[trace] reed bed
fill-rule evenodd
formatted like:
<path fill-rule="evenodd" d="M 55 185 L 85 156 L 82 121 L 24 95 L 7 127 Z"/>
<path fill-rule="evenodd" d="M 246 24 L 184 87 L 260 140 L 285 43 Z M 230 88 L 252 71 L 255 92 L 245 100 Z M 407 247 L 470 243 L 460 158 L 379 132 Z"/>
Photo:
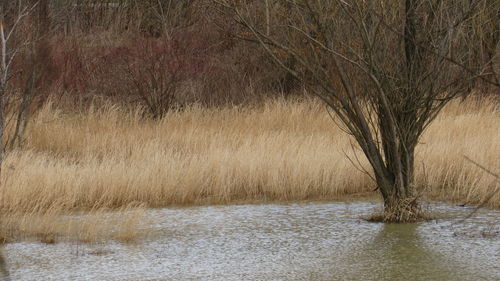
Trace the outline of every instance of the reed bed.
<path fill-rule="evenodd" d="M 161 120 L 144 120 L 142 110 L 125 108 L 114 105 L 94 107 L 78 112 L 63 110 L 48 103 L 36 115 L 29 126 L 24 147 L 8 154 L 2 172 L 1 206 L 4 214 L 58 214 L 70 212 L 120 209 L 131 205 L 149 208 L 177 205 L 210 204 L 225 204 L 247 202 L 311 200 L 333 200 L 356 194 L 374 194 L 375 183 L 348 159 L 358 159 L 360 165 L 369 170 L 366 160 L 345 133 L 336 126 L 322 104 L 313 100 L 294 100 L 274 99 L 255 105 L 208 108 L 194 105 L 181 111 L 170 112 Z M 418 147 L 416 183 L 424 198 L 449 200 L 475 204 L 483 202 L 498 186 L 489 175 L 467 161 L 465 155 L 497 172 L 500 165 L 500 145 L 499 114 L 492 100 L 470 101 L 456 101 L 448 105 L 427 131 Z M 500 208 L 500 193 L 486 202 L 489 207 Z"/>

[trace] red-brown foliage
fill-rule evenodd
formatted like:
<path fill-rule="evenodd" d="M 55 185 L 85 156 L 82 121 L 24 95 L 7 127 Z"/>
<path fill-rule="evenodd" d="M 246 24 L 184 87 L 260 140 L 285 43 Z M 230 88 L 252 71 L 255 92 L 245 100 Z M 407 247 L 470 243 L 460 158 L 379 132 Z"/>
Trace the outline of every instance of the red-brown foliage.
<path fill-rule="evenodd" d="M 237 103 L 256 99 L 267 93 L 275 94 L 283 90 L 292 92 L 294 86 L 290 87 L 287 75 L 272 63 L 257 44 L 240 40 L 232 36 L 234 26 L 231 18 L 215 20 L 210 16 L 201 16 L 206 6 L 200 2 L 192 1 L 197 3 L 189 9 L 199 9 L 189 14 L 198 18 L 189 20 L 189 24 L 169 23 L 173 28 L 167 33 L 152 33 L 147 30 L 133 29 L 130 24 L 125 26 L 104 22 L 105 17 L 101 15 L 95 18 L 97 22 L 86 24 L 80 21 L 82 17 L 86 18 L 93 9 L 68 9 L 61 13 L 52 10 L 53 17 L 63 17 L 64 26 L 52 18 L 50 32 L 44 34 L 39 54 L 42 63 L 43 81 L 38 85 L 39 91 L 59 96 L 64 95 L 72 100 L 82 102 L 93 100 L 97 97 L 130 104 L 140 103 L 148 108 L 152 116 L 161 116 L 164 111 L 182 106 L 187 103 L 197 102 L 208 105 L 215 105 L 227 102 Z M 124 21 L 123 17 L 133 17 L 129 10 L 108 11 L 114 15 L 109 20 Z M 26 59 L 20 59 L 16 64 L 17 69 L 27 69 L 32 62 Z M 71 22 L 67 13 L 74 13 L 75 22 Z M 103 13 L 103 9 L 96 9 L 96 13 Z M 221 26 L 221 20 L 226 23 Z"/>

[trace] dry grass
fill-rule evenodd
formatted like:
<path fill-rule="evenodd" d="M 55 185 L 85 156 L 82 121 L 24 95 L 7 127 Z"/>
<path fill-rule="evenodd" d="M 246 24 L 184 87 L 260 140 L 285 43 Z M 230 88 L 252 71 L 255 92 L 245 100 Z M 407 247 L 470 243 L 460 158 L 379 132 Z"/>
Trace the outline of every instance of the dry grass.
<path fill-rule="evenodd" d="M 463 156 L 467 156 L 498 174 L 500 170 L 500 109 L 497 103 L 491 100 L 473 102 L 469 101 L 464 103 L 454 102 L 447 106 L 444 111 L 435 121 L 424 135 L 417 150 L 417 158 L 416 166 L 418 167 L 416 176 L 417 184 L 421 187 L 425 187 L 426 194 L 431 198 L 456 201 L 460 201 L 466 204 L 480 204 L 498 189 L 499 185 L 492 176 L 486 173 L 468 161 Z M 497 193 L 487 202 L 487 206 L 495 208 L 500 207 L 500 193 Z"/>
<path fill-rule="evenodd" d="M 2 175 L 2 206 L 5 214 L 58 214 L 70 211 L 112 209 L 138 204 L 148 207 L 195 204 L 221 204 L 245 201 L 324 199 L 337 199 L 347 195 L 371 192 L 375 187 L 368 177 L 356 169 L 344 155 L 353 153 L 348 136 L 335 126 L 322 105 L 313 101 L 294 101 L 272 100 L 260 105 L 209 109 L 193 106 L 181 112 L 172 112 L 160 121 L 143 120 L 141 111 L 109 106 L 78 113 L 66 113 L 48 104 L 39 112 L 28 130 L 27 140 L 24 150 L 11 152 L 6 161 Z M 417 183 L 427 197 L 438 199 L 460 200 L 471 204 L 481 202 L 495 187 L 492 178 L 465 160 L 464 154 L 497 172 L 500 165 L 500 143 L 499 116 L 492 101 L 475 102 L 469 101 L 465 103 L 454 102 L 448 106 L 427 132 L 418 148 Z M 500 207 L 500 196 L 498 193 L 488 204 L 492 207 Z M 366 162 L 358 150 L 361 162 L 366 166 Z M 40 225 L 50 225 L 50 217 Z"/>
<path fill-rule="evenodd" d="M 61 241 L 72 241 L 88 243 L 97 243 L 108 240 L 115 240 L 128 243 L 133 242 L 149 233 L 143 229 L 149 222 L 145 216 L 144 209 L 136 207 L 133 208 L 126 207 L 112 211 L 104 209 L 82 213 L 74 212 L 70 213 L 60 210 L 49 210 L 45 212 L 35 213 L 17 213 L 3 214 L 0 220 L 0 236 L 3 243 L 12 242 L 25 239 L 34 239 L 43 243 L 52 244 Z"/>

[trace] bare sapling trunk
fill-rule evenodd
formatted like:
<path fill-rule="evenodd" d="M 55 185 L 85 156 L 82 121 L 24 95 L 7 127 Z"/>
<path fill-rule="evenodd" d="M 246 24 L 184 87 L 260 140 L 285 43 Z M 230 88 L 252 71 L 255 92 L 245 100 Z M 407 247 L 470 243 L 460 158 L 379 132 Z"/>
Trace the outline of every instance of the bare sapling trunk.
<path fill-rule="evenodd" d="M 30 4 L 23 3 L 23 1 L 19 1 L 12 7 L 4 3 L 1 3 L 0 8 L 0 43 L 1 47 L 0 60 L 0 175 L 2 170 L 1 168 L 5 157 L 5 149 L 4 145 L 6 121 L 6 106 L 7 92 L 9 89 L 9 81 L 14 74 L 12 71 L 12 65 L 15 58 L 25 47 L 30 42 L 17 38 L 16 46 L 13 43 L 16 32 L 23 20 L 34 10 L 38 3 Z M 14 15 L 8 13 L 15 13 Z"/>
<path fill-rule="evenodd" d="M 29 120 L 35 109 L 33 105 L 37 102 L 40 107 L 42 92 L 39 87 L 44 83 L 50 83 L 50 79 L 47 75 L 46 71 L 50 66 L 48 35 L 51 29 L 48 7 L 49 0 L 40 0 L 38 1 L 30 0 L 29 6 L 36 8 L 30 15 L 31 20 L 27 32 L 24 30 L 17 31 L 23 39 L 23 46 L 22 53 L 18 52 L 18 56 L 22 55 L 19 62 L 22 66 L 22 71 L 20 71 L 17 79 L 16 99 L 10 104 L 6 106 L 11 108 L 7 110 L 13 116 L 8 118 L 10 122 L 14 122 L 13 129 L 5 140 L 5 145 L 6 149 L 11 150 L 24 144 L 25 133 L 27 129 Z"/>
<path fill-rule="evenodd" d="M 6 125 L 6 104 L 7 94 L 9 90 L 9 81 L 14 74 L 12 71 L 12 65 L 15 58 L 28 42 L 17 39 L 17 44 L 13 44 L 15 35 L 23 19 L 27 17 L 38 4 L 28 5 L 20 1 L 13 4 L 14 1 L 4 1 L 0 3 L 0 43 L 1 47 L 0 60 L 0 176 L 2 176 L 2 168 L 5 157 L 5 149 L 4 144 Z M 4 280 L 10 280 L 9 274 L 5 265 L 5 261 L 1 252 L 0 254 L 0 277 Z M 4 206 L 3 182 L 0 180 L 1 197 L 0 206 Z M 17 14 L 11 14 L 14 10 Z M 18 6 L 13 8 L 9 5 Z"/>
<path fill-rule="evenodd" d="M 471 57 L 470 50 L 478 48 L 476 37 L 483 33 L 481 23 L 471 28 L 471 19 L 485 12 L 485 7 L 498 10 L 500 2 L 488 0 L 468 1 L 437 0 L 373 1 L 341 0 L 310 1 L 304 0 L 274 0 L 272 5 L 263 5 L 258 1 L 244 1 L 214 0 L 218 9 L 233 15 L 239 27 L 239 38 L 260 44 L 278 65 L 308 86 L 308 90 L 324 101 L 340 126 L 354 138 L 371 166 L 371 171 L 366 171 L 373 179 L 384 200 L 384 213 L 379 219 L 388 222 L 407 222 L 420 220 L 424 217 L 419 208 L 414 179 L 415 169 L 415 149 L 423 132 L 435 118 L 443 107 L 453 98 L 470 92 L 476 80 L 492 84 L 496 82 L 488 80 L 487 65 Z M 295 61 L 293 65 L 285 63 L 290 57 Z"/>

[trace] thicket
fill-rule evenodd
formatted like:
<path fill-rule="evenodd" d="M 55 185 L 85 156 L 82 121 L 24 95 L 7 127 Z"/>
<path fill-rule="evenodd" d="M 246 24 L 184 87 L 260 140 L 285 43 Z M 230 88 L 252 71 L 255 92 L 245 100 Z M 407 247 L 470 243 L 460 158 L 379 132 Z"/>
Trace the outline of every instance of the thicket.
<path fill-rule="evenodd" d="M 17 32 L 15 44 L 21 44 L 29 37 L 34 42 L 32 48 L 18 55 L 13 66 L 13 77 L 9 91 L 12 97 L 30 89 L 39 99 L 33 106 L 39 106 L 47 96 L 53 96 L 70 104 L 84 105 L 101 99 L 133 105 L 139 104 L 146 107 L 151 117 L 161 117 L 166 111 L 196 102 L 205 105 L 218 105 L 229 102 L 238 103 L 260 100 L 263 96 L 302 94 L 302 86 L 290 75 L 274 64 L 256 42 L 243 36 L 244 30 L 232 17 L 220 12 L 211 0 L 50 0 L 8 1 L 2 0 L 0 5 L 8 21 L 12 21 L 20 5 L 36 5 L 35 10 L 23 21 L 22 32 Z M 482 34 L 483 48 L 472 53 L 478 60 L 491 61 L 491 79 L 497 82 L 498 61 L 497 48 L 499 39 L 498 22 L 495 17 L 497 10 L 473 20 L 490 23 L 487 31 L 481 23 L 481 29 L 476 31 Z M 256 11 L 263 10 L 258 7 L 274 1 L 254 1 Z M 487 84 L 481 86 L 483 92 L 497 91 Z M 291 56 L 285 63 L 293 65 L 294 61 Z"/>
<path fill-rule="evenodd" d="M 36 79 L 28 86 L 36 93 L 37 101 L 32 106 L 39 106 L 49 96 L 70 105 L 83 105 L 102 100 L 144 106 L 152 117 L 161 117 L 166 111 L 193 103 L 198 103 L 209 106 L 227 103 L 240 103 L 258 100 L 264 95 L 290 94 L 300 91 L 300 85 L 271 62 L 257 44 L 242 40 L 234 36 L 232 19 L 223 17 L 213 8 L 209 0 L 98 1 L 68 0 L 50 1 L 30 1 L 37 7 L 23 20 L 21 30 L 15 34 L 15 45 L 21 45 L 29 37 L 33 43 L 31 49 L 18 54 L 13 64 L 11 86 L 9 90 L 10 101 L 21 95 L 28 83 L 30 70 L 36 66 Z M 16 21 L 14 16 L 20 7 L 11 1 L 0 1 L 1 8 L 5 15 L 7 24 Z M 22 5 L 30 5 L 27 0 Z"/>

